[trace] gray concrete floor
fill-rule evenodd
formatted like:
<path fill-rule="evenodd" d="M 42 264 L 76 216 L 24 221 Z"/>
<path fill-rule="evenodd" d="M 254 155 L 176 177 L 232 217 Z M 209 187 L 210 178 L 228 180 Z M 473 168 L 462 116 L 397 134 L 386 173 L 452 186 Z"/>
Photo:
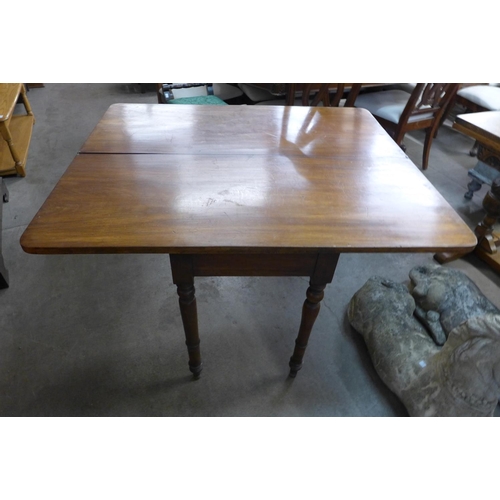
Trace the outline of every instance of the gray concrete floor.
<path fill-rule="evenodd" d="M 175 288 L 172 284 L 168 255 L 112 255 L 40 256 L 25 254 L 18 243 L 23 232 L 108 106 L 117 102 L 156 103 L 154 92 L 141 93 L 137 84 L 46 84 L 45 88 L 31 90 L 28 94 L 36 118 L 25 178 L 6 177 L 11 200 L 3 206 L 3 253 L 10 276 L 10 288 L 0 291 L 0 416 L 405 416 L 407 411 L 376 375 L 363 342 L 346 320 L 346 307 L 353 294 L 375 273 L 405 283 L 412 266 L 433 262 L 432 254 L 342 254 L 333 283 L 328 286 L 305 358 L 304 367 L 295 380 L 288 379 L 288 361 L 292 351 L 307 286 L 306 278 L 208 278 L 196 280 L 204 370 L 201 378 L 193 382 L 187 367 L 187 357 Z M 453 130 L 447 122 L 433 144 L 427 177 L 472 228 L 483 216 L 480 203 L 487 189 L 483 188 L 469 203 L 462 198 L 468 181 L 467 172 L 476 162 L 467 154 L 473 141 Z M 500 277 L 472 255 L 446 265 L 463 271 L 475 281 L 488 298 L 500 307 Z M 406 138 L 407 154 L 420 168 L 423 134 L 416 131 Z"/>

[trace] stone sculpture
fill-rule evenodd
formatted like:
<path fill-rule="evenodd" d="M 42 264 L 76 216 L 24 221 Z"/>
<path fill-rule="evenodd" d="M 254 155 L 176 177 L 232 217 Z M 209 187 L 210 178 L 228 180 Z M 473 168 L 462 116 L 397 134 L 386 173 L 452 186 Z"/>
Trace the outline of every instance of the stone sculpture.
<path fill-rule="evenodd" d="M 406 286 L 378 277 L 371 278 L 351 299 L 348 309 L 348 317 L 351 324 L 364 338 L 376 370 L 384 382 L 401 400 L 411 416 L 492 416 L 500 394 L 500 311 L 486 299 L 473 282 L 461 272 L 437 266 L 422 266 L 412 269 L 410 275 L 413 285 L 413 297 Z M 443 348 L 437 344 L 444 341 Z"/>
<path fill-rule="evenodd" d="M 416 315 L 427 327 L 438 345 L 443 345 L 450 332 L 462 323 L 474 317 L 489 314 L 500 314 L 500 310 L 485 297 L 472 280 L 458 270 L 435 265 L 417 266 L 410 271 L 410 278 L 414 287 L 411 292 L 416 302 Z"/>

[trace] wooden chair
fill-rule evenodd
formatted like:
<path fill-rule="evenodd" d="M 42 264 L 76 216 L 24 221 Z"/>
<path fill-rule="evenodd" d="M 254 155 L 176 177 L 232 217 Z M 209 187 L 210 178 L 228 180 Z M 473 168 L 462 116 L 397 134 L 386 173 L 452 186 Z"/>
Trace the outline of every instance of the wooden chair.
<path fill-rule="evenodd" d="M 321 105 L 327 107 L 338 107 L 343 96 L 345 85 L 344 83 L 339 83 L 335 84 L 327 83 L 318 84 L 306 83 L 302 84 L 291 83 L 287 85 L 286 105 L 294 105 L 296 93 L 299 87 L 302 91 L 301 102 L 301 106 L 316 106 Z M 333 93 L 331 89 L 335 89 Z"/>
<path fill-rule="evenodd" d="M 227 84 L 199 83 L 163 83 L 157 84 L 158 90 L 158 102 L 161 104 L 194 104 L 225 105 L 231 102 L 235 102 L 243 94 L 240 89 L 232 85 Z"/>
<path fill-rule="evenodd" d="M 423 129 L 426 131 L 422 162 L 422 168 L 427 170 L 430 150 L 432 142 L 436 135 L 444 114 L 447 110 L 451 100 L 455 95 L 459 84 L 453 83 L 418 83 L 410 94 L 402 90 L 391 90 L 376 92 L 371 92 L 359 95 L 361 84 L 354 84 L 345 105 L 368 109 L 401 148 L 405 150 L 403 139 L 408 131 Z"/>
<path fill-rule="evenodd" d="M 285 85 L 285 98 L 279 99 L 269 100 L 257 103 L 259 105 L 286 105 L 291 106 L 295 105 L 308 106 L 313 106 L 338 107 L 343 97 L 346 84 L 342 83 L 289 83 Z"/>

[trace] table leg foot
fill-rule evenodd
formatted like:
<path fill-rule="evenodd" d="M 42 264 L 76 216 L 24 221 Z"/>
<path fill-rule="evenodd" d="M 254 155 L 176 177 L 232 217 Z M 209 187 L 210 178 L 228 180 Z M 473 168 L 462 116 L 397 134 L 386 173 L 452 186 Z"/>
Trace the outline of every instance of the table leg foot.
<path fill-rule="evenodd" d="M 322 285 L 310 284 L 306 294 L 307 297 L 303 305 L 301 322 L 298 335 L 295 344 L 295 348 L 289 362 L 290 372 L 289 376 L 294 378 L 302 367 L 302 361 L 314 323 L 319 313 L 320 307 L 320 303 L 324 296 L 324 290 L 327 285 Z"/>
<path fill-rule="evenodd" d="M 482 185 L 482 183 L 481 183 L 475 179 L 472 179 L 467 186 L 468 187 L 468 191 L 464 194 L 464 198 L 468 200 L 472 200 L 474 192 L 475 192 L 481 189 Z"/>
<path fill-rule="evenodd" d="M 0 289 L 4 289 L 9 287 L 8 277 L 8 273 L 4 266 L 0 266 Z"/>
<path fill-rule="evenodd" d="M 8 202 L 9 200 L 9 192 L 6 185 L 3 179 L 4 178 L 0 178 L 0 193 L 2 194 L 3 202 Z"/>
<path fill-rule="evenodd" d="M 189 364 L 188 362 L 189 369 L 193 375 L 193 378 L 196 379 L 200 378 L 200 375 L 203 367 L 203 363 L 201 361 L 200 347 L 200 342 L 193 344 L 189 344 L 186 340 L 186 344 L 188 349 L 189 359 Z"/>
<path fill-rule="evenodd" d="M 190 365 L 189 364 L 189 369 L 193 375 L 193 378 L 196 380 L 200 378 L 201 372 L 203 367 L 203 363 L 199 365 L 194 367 Z"/>
<path fill-rule="evenodd" d="M 193 284 L 177 284 L 177 292 L 179 296 L 179 302 L 181 314 L 186 340 L 189 358 L 189 369 L 195 378 L 199 378 L 203 366 L 201 361 L 200 342 L 198 331 L 198 326 L 197 311 L 195 293 L 195 288 Z"/>

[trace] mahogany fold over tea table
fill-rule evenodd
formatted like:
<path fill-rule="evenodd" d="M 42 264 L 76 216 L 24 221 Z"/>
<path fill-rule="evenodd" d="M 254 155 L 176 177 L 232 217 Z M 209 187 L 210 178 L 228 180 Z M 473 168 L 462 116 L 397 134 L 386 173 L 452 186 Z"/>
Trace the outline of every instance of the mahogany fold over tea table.
<path fill-rule="evenodd" d="M 292 377 L 301 367 L 305 350 L 327 284 L 331 282 L 341 252 L 427 252 L 471 250 L 477 242 L 473 233 L 368 112 L 362 109 L 261 106 L 207 106 L 139 104 L 112 104 L 20 239 L 25 252 L 44 254 L 99 253 L 169 253 L 173 278 L 176 283 L 192 374 L 198 376 L 202 368 L 194 280 L 197 276 L 308 276 L 310 280 L 293 355 L 289 364 Z"/>

